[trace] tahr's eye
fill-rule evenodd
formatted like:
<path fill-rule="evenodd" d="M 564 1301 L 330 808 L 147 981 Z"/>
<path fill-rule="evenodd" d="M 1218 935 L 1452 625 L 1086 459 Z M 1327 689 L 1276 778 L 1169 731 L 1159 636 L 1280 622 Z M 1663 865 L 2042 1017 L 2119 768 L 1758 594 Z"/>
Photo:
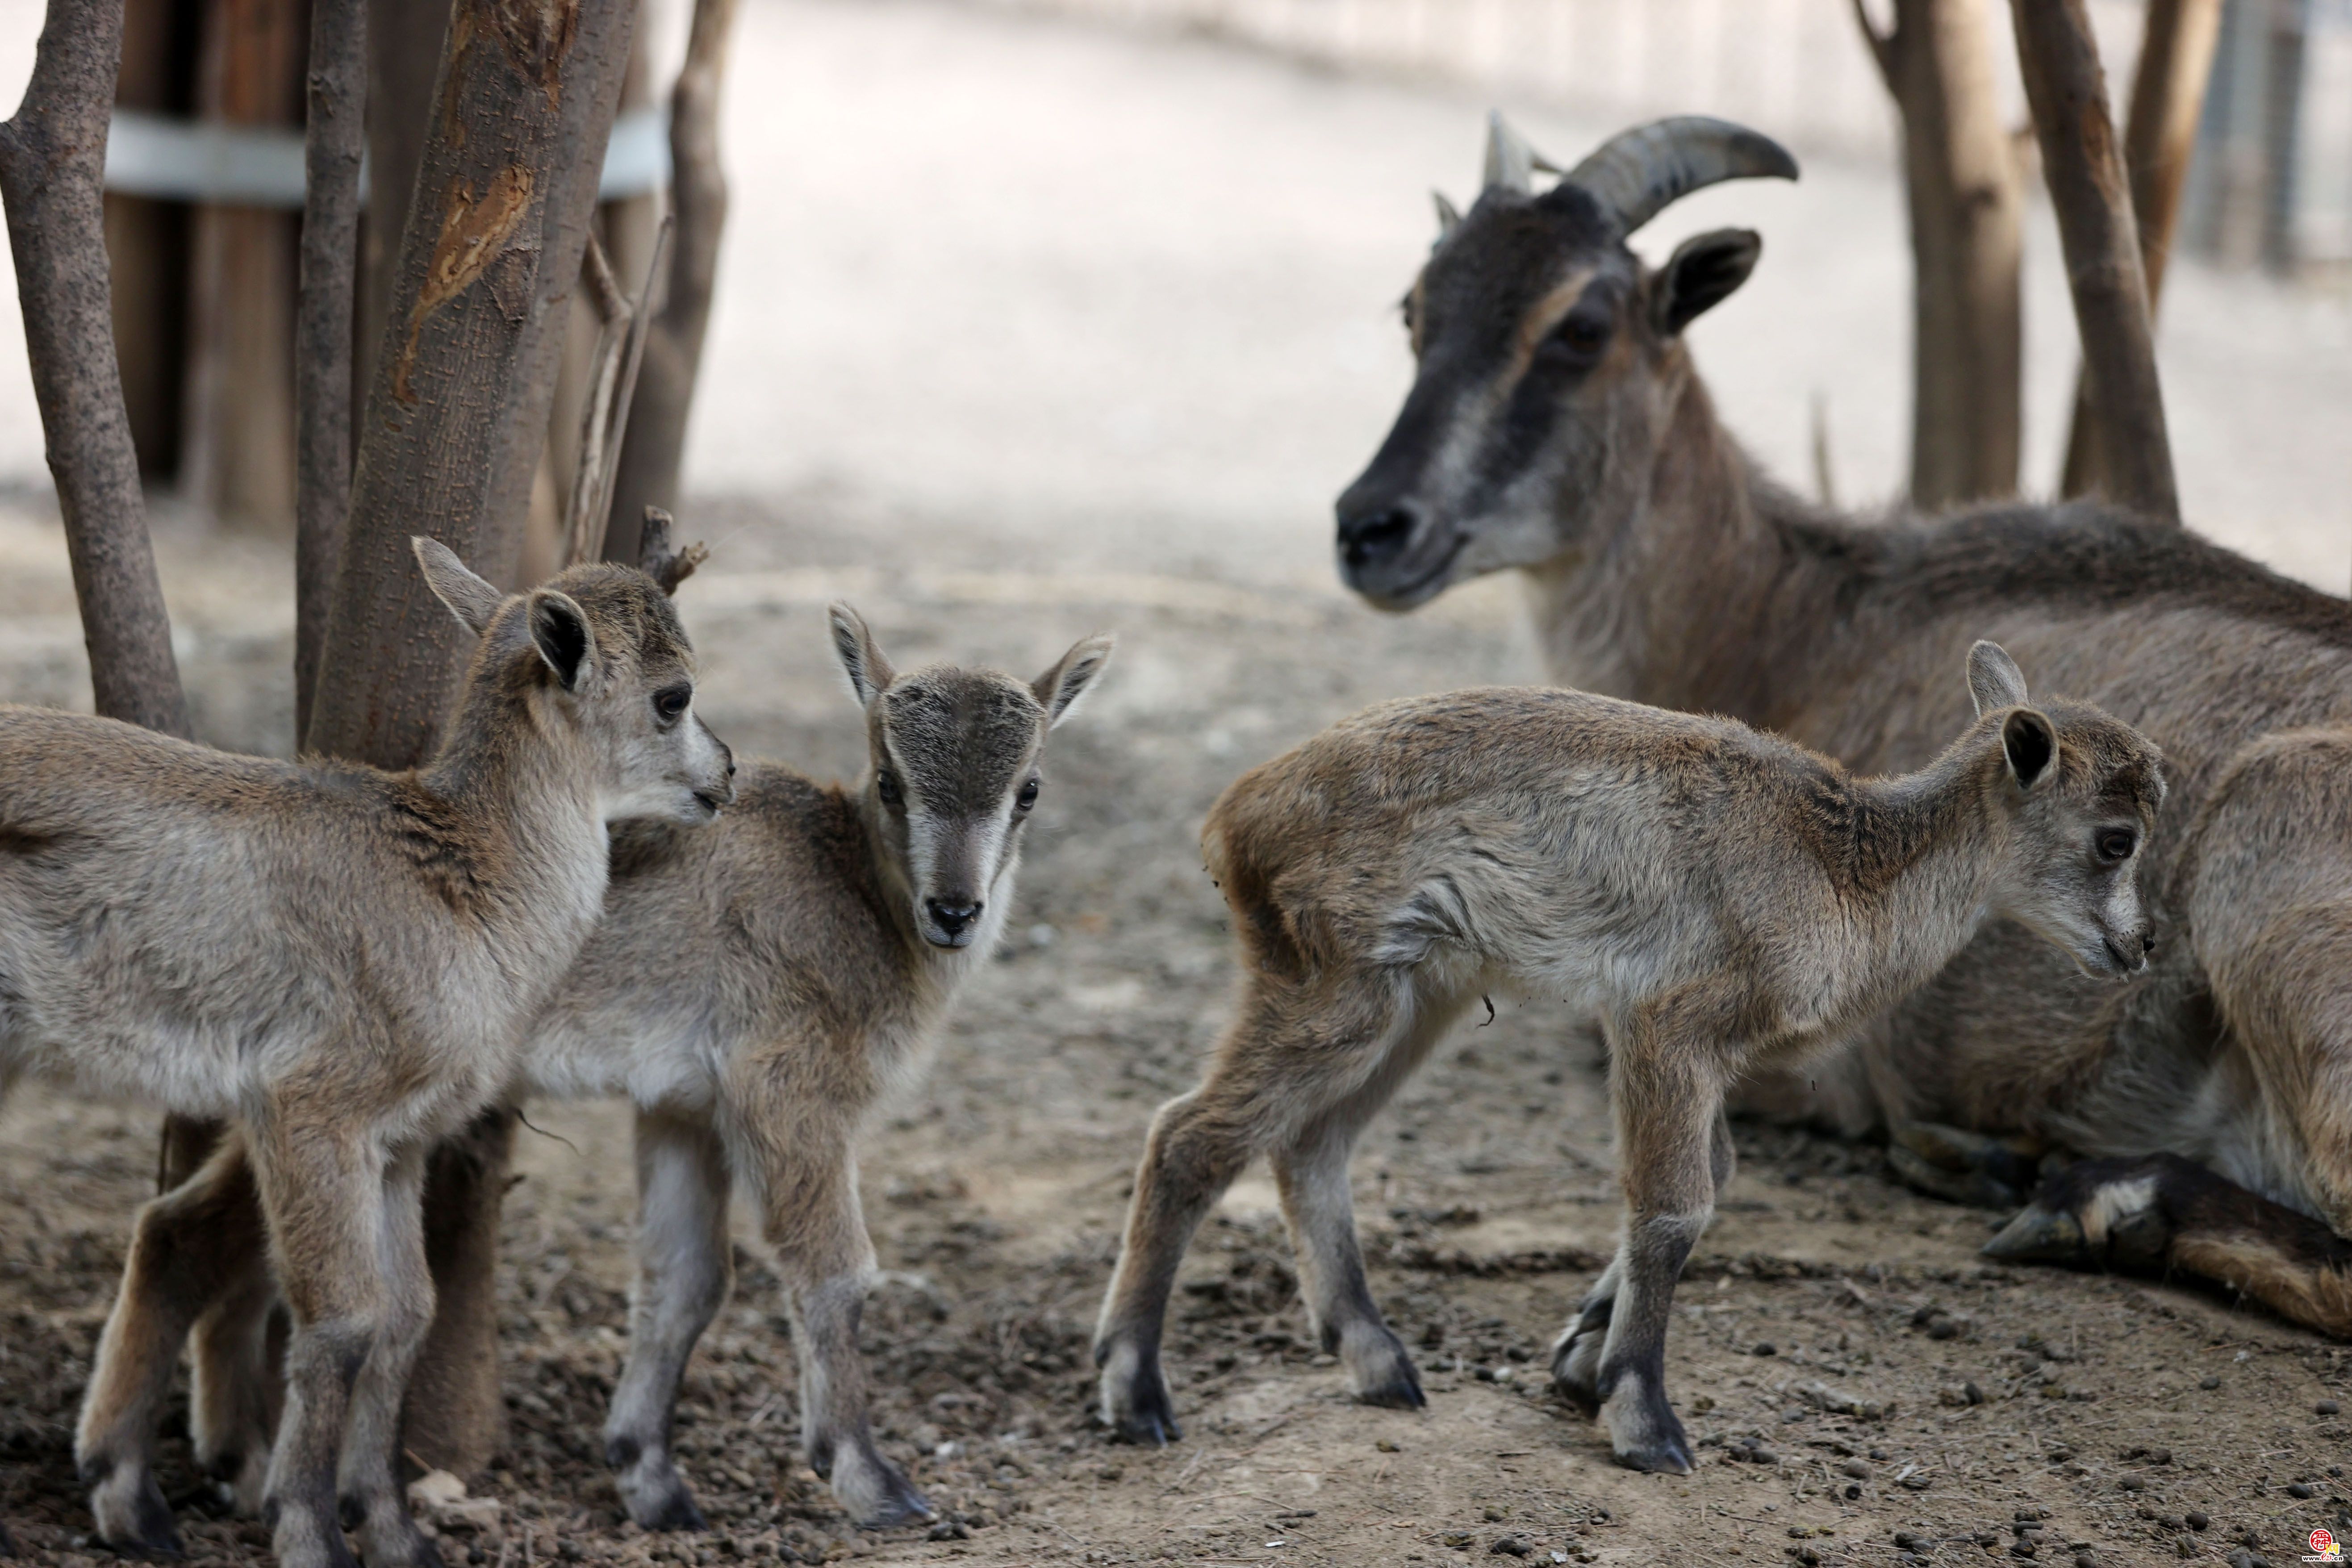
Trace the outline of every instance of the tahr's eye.
<path fill-rule="evenodd" d="M 1547 343 L 1558 355 L 1579 362 L 1588 362 L 1597 358 L 1607 344 L 1611 334 L 1611 324 L 1608 317 L 1593 312 L 1580 310 L 1566 317 Z"/>
<path fill-rule="evenodd" d="M 877 773 L 876 787 L 877 795 L 884 805 L 893 809 L 898 808 L 904 801 L 899 784 L 894 773 L 885 769 Z"/>
<path fill-rule="evenodd" d="M 1015 812 L 1025 814 L 1033 808 L 1038 797 L 1040 787 L 1040 780 L 1032 777 L 1022 785 L 1015 798 Z"/>
<path fill-rule="evenodd" d="M 665 724 L 676 722 L 685 712 L 692 698 L 691 686 L 681 684 L 666 688 L 655 694 L 652 700 L 658 718 Z"/>
<path fill-rule="evenodd" d="M 2096 843 L 2097 853 L 2103 860 L 2112 863 L 2130 858 L 2137 847 L 2137 841 L 2136 834 L 2127 829 L 2107 829 L 2099 834 Z"/>

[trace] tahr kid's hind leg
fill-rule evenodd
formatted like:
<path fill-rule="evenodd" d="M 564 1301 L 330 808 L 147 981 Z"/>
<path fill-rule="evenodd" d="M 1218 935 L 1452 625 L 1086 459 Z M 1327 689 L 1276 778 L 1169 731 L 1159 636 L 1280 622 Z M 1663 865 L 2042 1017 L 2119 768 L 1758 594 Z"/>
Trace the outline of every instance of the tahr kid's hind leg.
<path fill-rule="evenodd" d="M 257 1279 L 268 1290 L 267 1238 L 252 1173 L 240 1142 L 232 1137 L 175 1189 L 143 1205 L 137 1215 L 123 1279 L 102 1337 L 80 1415 L 76 1446 L 78 1468 L 90 1492 L 100 1538 L 119 1550 L 138 1552 L 179 1551 L 170 1511 L 152 1474 L 156 1429 L 190 1329 Z M 264 1429 L 253 1458 L 256 1471 L 270 1435 Z M 230 1466 L 243 1480 L 246 1466 L 242 1456 Z"/>
<path fill-rule="evenodd" d="M 730 1178 L 724 1148 L 709 1121 L 696 1115 L 641 1110 L 635 1120 L 635 1143 L 640 1204 L 637 1279 L 631 1303 L 627 1359 L 604 1428 L 604 1452 L 631 1519 L 646 1530 L 701 1530 L 706 1522 L 672 1459 L 671 1436 L 677 1394 L 693 1348 L 732 1288 L 731 1242 L 727 1223 Z"/>
<path fill-rule="evenodd" d="M 1339 1355 L 1360 1400 L 1373 1405 L 1419 1409 L 1426 1403 L 1406 1347 L 1387 1325 L 1371 1296 L 1360 1252 L 1349 1181 L 1350 1155 L 1360 1132 L 1420 1063 L 1459 1011 L 1455 1005 L 1420 1006 L 1363 1086 L 1277 1145 L 1270 1157 L 1299 1266 L 1302 1295 L 1323 1351 Z"/>
<path fill-rule="evenodd" d="M 1181 1259 L 1198 1225 L 1253 1155 L 1332 1115 L 1373 1079 L 1395 1021 L 1397 978 L 1383 973 L 1331 977 L 1310 988 L 1251 973 L 1234 1024 L 1220 1045 L 1202 1085 L 1160 1108 L 1137 1173 L 1122 1252 L 1101 1309 L 1095 1342 L 1103 1419 L 1118 1436 L 1159 1445 L 1181 1436 L 1159 1361 L 1165 1312 Z M 1293 1173 L 1307 1205 L 1310 1248 L 1339 1234 L 1325 1215 L 1345 1206 L 1345 1142 L 1307 1152 L 1319 1165 Z M 1346 1291 L 1346 1262 L 1336 1254 L 1319 1260 L 1339 1292 Z"/>
<path fill-rule="evenodd" d="M 1615 1293 L 1591 1389 L 1619 1463 L 1642 1470 L 1688 1473 L 1694 1463 L 1688 1440 L 1664 1394 L 1664 1351 L 1674 1290 L 1684 1264 L 1712 1215 L 1716 1166 L 1728 1152 L 1728 1137 L 1717 1137 L 1722 1108 L 1721 1010 L 1705 991 L 1692 990 L 1642 1011 L 1612 1037 L 1611 1091 L 1621 1151 L 1621 1181 L 1626 1202 L 1625 1229 L 1614 1264 Z"/>

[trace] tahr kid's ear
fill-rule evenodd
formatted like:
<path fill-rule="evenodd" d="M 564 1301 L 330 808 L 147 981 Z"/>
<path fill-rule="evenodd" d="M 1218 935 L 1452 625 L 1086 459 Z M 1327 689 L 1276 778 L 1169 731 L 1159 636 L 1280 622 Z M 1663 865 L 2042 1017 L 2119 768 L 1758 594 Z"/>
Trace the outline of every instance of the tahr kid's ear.
<path fill-rule="evenodd" d="M 1968 662 L 1968 678 L 1977 716 L 2005 707 L 2024 705 L 2030 700 L 2025 680 L 2018 666 L 2000 646 L 1988 640 L 1979 640 L 1972 645 Z"/>
<path fill-rule="evenodd" d="M 486 631 L 504 597 L 497 588 L 469 570 L 450 548 L 431 538 L 412 535 L 412 548 L 429 587 L 459 621 L 478 637 Z"/>
<path fill-rule="evenodd" d="M 534 589 L 527 600 L 530 632 L 535 647 L 565 690 L 577 690 L 583 676 L 594 660 L 595 646 L 585 615 L 575 600 L 555 589 Z"/>
<path fill-rule="evenodd" d="M 1689 322 L 1729 296 L 1746 281 L 1760 256 L 1761 238 L 1754 230 L 1723 229 L 1695 236 L 1679 245 L 1654 282 L 1652 304 L 1652 323 L 1660 335 L 1670 338 L 1680 334 Z"/>
<path fill-rule="evenodd" d="M 1115 646 L 1115 637 L 1109 633 L 1097 633 L 1076 642 L 1058 662 L 1033 682 L 1031 689 L 1048 713 L 1048 729 L 1058 724 L 1073 710 L 1108 663 Z"/>
<path fill-rule="evenodd" d="M 829 620 L 836 655 L 854 696 L 862 708 L 869 709 L 895 680 L 895 671 L 861 616 L 845 603 L 835 602 L 829 608 Z"/>
<path fill-rule="evenodd" d="M 2022 789 L 2030 792 L 2040 779 L 2054 772 L 2051 766 L 2056 752 L 2056 740 L 2051 721 L 2042 711 L 2026 706 L 2014 709 L 2002 723 L 2003 752 L 2011 773 Z"/>

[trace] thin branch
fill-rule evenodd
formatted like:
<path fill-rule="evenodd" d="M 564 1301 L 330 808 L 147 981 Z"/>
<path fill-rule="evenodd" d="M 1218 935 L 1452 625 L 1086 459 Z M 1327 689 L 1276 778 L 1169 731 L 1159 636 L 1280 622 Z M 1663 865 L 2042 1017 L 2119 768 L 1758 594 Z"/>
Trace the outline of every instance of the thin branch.
<path fill-rule="evenodd" d="M 296 328 L 297 489 L 296 734 L 307 733 L 350 496 L 352 454 L 352 319 L 356 281 L 360 164 L 364 148 L 365 0 L 313 0 L 307 83 L 306 188 L 299 255 L 299 293 Z"/>
<path fill-rule="evenodd" d="M 2104 79 L 2083 0 L 2011 0 L 2021 65 L 2067 266 L 2105 478 L 2115 500 L 2156 517 L 2178 520 L 2179 503 L 2150 330 L 2148 299 L 2130 191 L 2109 112 Z"/>
<path fill-rule="evenodd" d="M 597 559 L 602 552 L 622 448 L 653 311 L 653 296 L 663 281 L 675 220 L 666 216 L 657 232 L 640 297 L 632 303 L 622 293 L 600 242 L 592 237 L 583 258 L 583 275 L 603 324 L 592 355 L 588 396 L 583 409 L 578 457 L 565 531 L 564 565 Z"/>
<path fill-rule="evenodd" d="M 103 227 L 102 166 L 122 37 L 123 0 L 51 0 L 30 80 L 16 115 L 0 126 L 0 180 L 35 391 L 63 519 L 99 712 L 184 738 L 191 731 L 146 520 L 115 351 Z"/>

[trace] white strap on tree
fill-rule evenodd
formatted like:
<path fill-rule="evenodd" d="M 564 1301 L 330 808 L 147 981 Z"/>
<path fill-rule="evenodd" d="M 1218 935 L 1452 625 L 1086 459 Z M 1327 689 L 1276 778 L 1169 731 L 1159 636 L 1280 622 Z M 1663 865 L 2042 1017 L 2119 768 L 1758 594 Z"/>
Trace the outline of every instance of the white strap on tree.
<path fill-rule="evenodd" d="M 120 108 L 113 110 L 105 161 L 106 189 L 143 197 L 210 205 L 297 209 L 304 204 L 304 137 L 299 129 L 196 121 Z M 616 200 L 658 191 L 669 182 L 670 163 L 667 111 L 657 108 L 632 110 L 615 118 L 600 179 L 599 200 Z M 368 174 L 363 163 L 361 178 L 364 202 Z"/>

